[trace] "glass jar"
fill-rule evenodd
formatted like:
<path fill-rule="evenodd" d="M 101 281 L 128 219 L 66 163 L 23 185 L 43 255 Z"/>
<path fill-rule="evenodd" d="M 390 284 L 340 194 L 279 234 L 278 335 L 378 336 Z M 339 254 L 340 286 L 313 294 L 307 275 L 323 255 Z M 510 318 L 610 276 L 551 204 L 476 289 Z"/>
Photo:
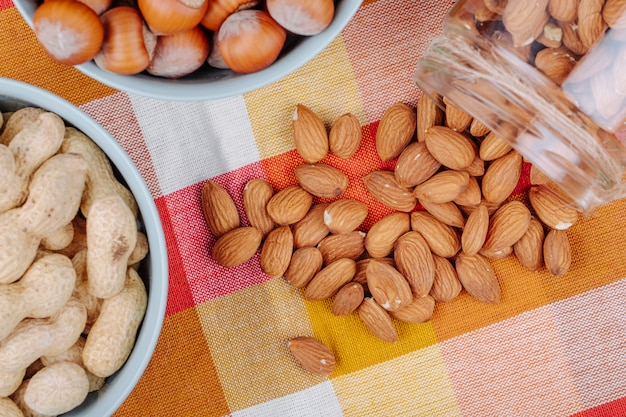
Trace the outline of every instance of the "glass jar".
<path fill-rule="evenodd" d="M 443 34 L 434 40 L 419 61 L 413 78 L 420 89 L 441 104 L 441 97 L 447 98 L 481 122 L 521 153 L 526 159 L 558 185 L 581 211 L 587 212 L 600 205 L 626 196 L 626 150 L 615 134 L 626 127 L 626 0 L 459 0 L 444 19 Z"/>

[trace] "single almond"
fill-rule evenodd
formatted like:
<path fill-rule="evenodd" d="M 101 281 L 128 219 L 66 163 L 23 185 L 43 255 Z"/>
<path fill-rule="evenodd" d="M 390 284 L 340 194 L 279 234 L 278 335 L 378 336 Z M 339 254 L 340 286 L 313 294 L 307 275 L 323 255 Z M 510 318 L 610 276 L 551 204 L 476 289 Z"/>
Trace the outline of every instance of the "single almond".
<path fill-rule="evenodd" d="M 313 301 L 319 301 L 327 299 L 333 296 L 347 283 L 351 281 L 355 274 L 356 270 L 356 264 L 354 260 L 346 258 L 341 258 L 327 265 L 316 274 L 307 285 L 304 296 L 306 300 Z"/>
<path fill-rule="evenodd" d="M 453 103 L 446 97 L 444 97 L 443 101 L 445 105 L 445 125 L 455 131 L 462 132 L 468 128 L 471 124 L 473 117 L 468 113 L 464 110 L 460 108 Z"/>
<path fill-rule="evenodd" d="M 404 103 L 395 103 L 384 112 L 379 123 L 376 134 L 376 149 L 378 154 L 383 161 L 386 161 L 397 157 L 410 142 L 416 130 L 416 112 Z"/>
<path fill-rule="evenodd" d="M 415 231 L 409 231 L 400 237 L 396 242 L 394 248 L 394 260 L 397 266 L 397 270 L 404 276 L 410 287 L 413 294 L 418 297 L 425 297 L 430 291 L 433 283 L 435 272 L 435 267 L 432 253 L 426 241 L 422 235 Z"/>
<path fill-rule="evenodd" d="M 476 206 L 481 203 L 482 197 L 482 192 L 478 183 L 477 178 L 470 176 L 468 180 L 467 188 L 456 198 L 452 201 L 459 206 Z"/>
<path fill-rule="evenodd" d="M 511 151 L 512 147 L 503 139 L 499 135 L 492 131 L 481 141 L 479 148 L 479 157 L 485 161 L 491 161 L 499 158 L 505 155 Z"/>
<path fill-rule="evenodd" d="M 369 290 L 375 300 L 387 311 L 396 311 L 409 304 L 412 299 L 411 289 L 406 279 L 397 269 L 385 262 L 380 262 L 374 258 L 368 265 L 366 271 L 366 277 Z"/>
<path fill-rule="evenodd" d="M 421 297 L 415 297 L 410 304 L 395 312 L 390 312 L 390 315 L 397 320 L 409 323 L 425 323 L 431 319 L 434 311 L 435 303 L 434 298 L 429 295 Z"/>
<path fill-rule="evenodd" d="M 568 202 L 563 198 L 545 186 L 541 185 L 532 185 L 528 192 L 529 201 L 533 209 L 541 221 L 549 227 L 553 229 L 561 230 L 565 230 L 572 226 L 579 218 L 579 212 Z"/>
<path fill-rule="evenodd" d="M 336 294 L 331 307 L 332 314 L 339 316 L 345 316 L 350 314 L 356 310 L 362 302 L 364 298 L 364 288 L 359 282 L 349 282 L 342 287 Z"/>
<path fill-rule="evenodd" d="M 502 12 L 502 20 L 507 31 L 512 34 L 513 40 L 513 46 L 518 47 L 531 44 L 542 32 L 543 28 L 550 18 L 547 10 L 548 0 L 537 0 L 529 3 L 522 1 L 508 1 Z"/>
<path fill-rule="evenodd" d="M 312 337 L 302 336 L 293 338 L 288 341 L 288 347 L 290 351 L 303 368 L 317 375 L 327 376 L 331 374 L 334 370 L 336 362 L 335 356 L 329 348 L 320 341 Z"/>
<path fill-rule="evenodd" d="M 330 203 L 319 203 L 312 206 L 307 213 L 304 218 L 292 225 L 292 230 L 294 237 L 294 244 L 296 248 L 299 248 L 309 246 L 316 246 L 323 238 L 327 236 L 330 232 L 324 221 L 324 211 Z"/>
<path fill-rule="evenodd" d="M 535 67 L 539 70 L 557 85 L 561 85 L 576 65 L 577 61 L 574 55 L 567 48 L 560 48 L 546 48 L 538 52 L 535 57 Z"/>
<path fill-rule="evenodd" d="M 484 175 L 482 181 L 482 191 L 483 195 L 486 200 L 496 204 L 504 202 L 516 188 L 520 178 L 522 169 L 522 157 L 517 151 L 513 150 L 507 154 L 491 162 Z"/>
<path fill-rule="evenodd" d="M 346 113 L 339 117 L 332 126 L 329 133 L 329 146 L 331 152 L 341 158 L 346 159 L 350 158 L 359 148 L 362 138 L 362 132 L 360 123 L 356 116 L 351 113 Z"/>
<path fill-rule="evenodd" d="M 543 245 L 545 234 L 543 227 L 539 220 L 532 218 L 526 232 L 513 246 L 513 250 L 516 257 L 522 266 L 528 270 L 533 272 L 538 271 L 543 267 Z"/>
<path fill-rule="evenodd" d="M 301 187 L 312 195 L 323 198 L 333 198 L 342 194 L 346 189 L 348 185 L 348 178 L 342 171 L 334 167 L 321 163 L 303 164 L 295 168 L 294 172 L 297 180 Z"/>
<path fill-rule="evenodd" d="M 496 251 L 510 247 L 522 237 L 526 232 L 530 223 L 531 217 L 531 213 L 524 203 L 514 200 L 502 205 L 491 217 L 487 234 L 483 248 Z"/>
<path fill-rule="evenodd" d="M 353 281 L 358 283 L 362 285 L 366 294 L 369 293 L 369 289 L 367 285 L 367 281 L 366 272 L 368 264 L 374 259 L 380 262 L 384 262 L 395 268 L 396 267 L 394 259 L 390 257 L 382 257 L 378 258 L 366 258 L 358 260 L 356 264 L 356 271 Z"/>
<path fill-rule="evenodd" d="M 324 222 L 332 234 L 333 233 L 341 234 L 351 232 L 357 229 L 365 219 L 368 213 L 368 209 L 367 205 L 359 201 L 352 199 L 342 199 L 331 202 L 324 212 Z"/>
<path fill-rule="evenodd" d="M 460 238 L 456 231 L 451 227 L 441 222 L 428 213 L 424 212 L 413 212 L 411 215 L 411 226 L 412 230 L 419 232 L 425 239 L 432 253 L 447 258 L 451 258 L 458 252 L 461 246 Z"/>
<path fill-rule="evenodd" d="M 397 211 L 408 212 L 412 211 L 415 207 L 417 201 L 411 189 L 399 185 L 393 172 L 381 170 L 382 171 L 374 171 L 366 175 L 362 179 L 367 190 L 373 197 L 384 205 Z"/>
<path fill-rule="evenodd" d="M 626 28 L 626 1 L 622 0 L 606 0 L 606 1 L 602 10 L 602 14 L 604 21 L 608 24 L 610 28 L 617 29 L 622 29 Z"/>
<path fill-rule="evenodd" d="M 594 47 L 606 31 L 607 25 L 602 16 L 602 11 L 605 1 L 603 0 L 579 0 L 578 7 L 578 35 L 583 45 L 588 48 Z"/>
<path fill-rule="evenodd" d="M 293 252 L 293 236 L 289 226 L 281 226 L 270 231 L 266 237 L 261 249 L 260 260 L 260 264 L 262 271 L 271 277 L 275 277 L 282 276 L 288 268 Z"/>
<path fill-rule="evenodd" d="M 424 182 L 435 174 L 441 166 L 440 162 L 433 157 L 428 150 L 424 142 L 412 142 L 400 154 L 394 169 L 394 173 L 398 184 L 404 187 L 413 187 Z"/>
<path fill-rule="evenodd" d="M 447 259 L 433 254 L 433 258 L 435 266 L 435 273 L 433 283 L 430 294 L 437 302 L 449 302 L 458 296 L 462 290 L 462 286 L 458 278 L 454 265 Z"/>
<path fill-rule="evenodd" d="M 470 176 L 479 177 L 484 175 L 485 171 L 485 161 L 481 159 L 477 154 L 476 156 L 470 165 L 466 168 L 461 171 L 463 171 L 467 172 Z"/>
<path fill-rule="evenodd" d="M 577 15 L 577 10 L 578 2 L 570 0 L 549 0 L 548 9 L 549 13 L 555 20 L 567 22 L 576 20 Z"/>
<path fill-rule="evenodd" d="M 396 343 L 398 340 L 398 335 L 392 319 L 387 311 L 382 307 L 373 299 L 369 297 L 366 297 L 358 308 L 357 311 L 360 318 L 366 327 L 373 335 L 379 339 L 389 343 Z"/>
<path fill-rule="evenodd" d="M 557 25 L 561 28 L 563 36 L 562 41 L 564 46 L 575 54 L 581 56 L 579 55 L 584 55 L 588 52 L 589 48 L 582 43 L 579 36 L 579 27 L 576 20 L 572 21 L 557 21 Z"/>
<path fill-rule="evenodd" d="M 315 247 L 302 247 L 294 251 L 291 257 L 289 265 L 284 274 L 286 281 L 291 285 L 297 288 L 304 288 L 316 274 L 321 270 L 323 263 L 323 258 L 321 252 Z"/>
<path fill-rule="evenodd" d="M 485 205 L 490 216 L 503 204 L 499 203 L 497 204 L 489 202 L 484 199 L 479 200 L 478 204 L 472 205 L 471 206 L 459 205 L 459 208 L 466 217 L 467 217 L 476 209 L 481 205 Z"/>
<path fill-rule="evenodd" d="M 223 234 L 216 242 L 212 250 L 212 256 L 218 264 L 224 267 L 233 267 L 244 263 L 255 255 L 263 237 L 262 233 L 257 229 L 253 227 L 239 227 Z"/>
<path fill-rule="evenodd" d="M 420 203 L 426 211 L 442 222 L 453 227 L 463 228 L 465 224 L 465 219 L 462 213 L 458 207 L 454 202 L 434 203 L 428 200 L 419 200 Z"/>
<path fill-rule="evenodd" d="M 469 167 L 476 155 L 474 145 L 470 139 L 466 136 L 445 126 L 434 126 L 427 129 L 425 135 L 425 142 L 429 151 L 433 157 L 443 165 L 453 170 L 461 170 Z"/>
<path fill-rule="evenodd" d="M 367 251 L 371 257 L 380 258 L 387 256 L 392 252 L 395 241 L 402 235 L 410 230 L 410 214 L 402 212 L 395 212 L 385 216 L 372 225 L 365 238 L 364 244 Z"/>
<path fill-rule="evenodd" d="M 478 253 L 481 248 L 482 248 L 486 238 L 489 226 L 489 214 L 486 205 L 479 205 L 468 217 L 461 235 L 461 244 L 463 252 L 470 256 Z"/>
<path fill-rule="evenodd" d="M 418 101 L 417 108 L 417 136 L 418 142 L 425 142 L 425 133 L 427 129 L 433 126 L 437 126 L 442 124 L 444 114 L 442 109 L 438 106 L 434 100 L 425 93 L 422 93 Z"/>
<path fill-rule="evenodd" d="M 567 233 L 565 230 L 551 230 L 545 237 L 543 247 L 543 251 L 545 266 L 552 275 L 557 276 L 561 276 L 568 272 L 572 261 L 571 247 Z"/>
<path fill-rule="evenodd" d="M 293 137 L 296 149 L 302 158 L 308 163 L 314 163 L 319 161 L 327 155 L 329 148 L 328 135 L 323 121 L 309 108 L 301 104 L 297 104 L 294 112 L 292 125 L 293 129 Z"/>
<path fill-rule="evenodd" d="M 500 302 L 501 296 L 500 286 L 496 275 L 488 260 L 480 255 L 475 255 L 471 256 L 460 252 L 455 259 L 455 264 L 458 277 L 461 283 L 467 292 L 481 302 L 493 304 Z"/>
<path fill-rule="evenodd" d="M 413 194 L 418 200 L 422 201 L 427 200 L 433 203 L 444 203 L 452 201 L 456 199 L 467 189 L 470 176 L 467 172 L 452 170 L 445 170 L 438 173 L 419 185 L 414 189 Z"/>
<path fill-rule="evenodd" d="M 487 248 L 483 247 L 478 253 L 488 259 L 503 259 L 507 258 L 513 254 L 513 246 L 508 246 L 501 249 L 494 250 L 496 249 Z"/>
<path fill-rule="evenodd" d="M 274 194 L 272 186 L 265 180 L 261 178 L 256 178 L 247 182 L 243 191 L 243 199 L 244 209 L 250 225 L 260 230 L 265 237 L 276 225 L 267 213 L 266 206 L 269 201 Z"/>
<path fill-rule="evenodd" d="M 294 185 L 283 189 L 274 194 L 268 202 L 266 208 L 268 214 L 273 221 L 280 226 L 290 225 L 295 223 L 302 219 L 308 212 L 312 204 L 312 195 L 299 186 Z"/>
<path fill-rule="evenodd" d="M 365 236 L 365 232 L 356 231 L 342 234 L 332 234 L 322 239 L 317 246 L 321 253 L 325 264 L 327 265 L 338 259 L 343 258 L 356 259 L 364 253 L 365 249 L 364 244 Z"/>
<path fill-rule="evenodd" d="M 203 185 L 201 198 L 202 202 L 202 210 L 204 218 L 211 232 L 214 236 L 219 237 L 232 230 L 240 227 L 240 220 L 237 208 L 233 200 L 226 190 L 219 184 L 210 180 Z"/>
<path fill-rule="evenodd" d="M 490 128 L 485 125 L 479 120 L 475 118 L 471 122 L 470 126 L 469 131 L 472 136 L 478 138 L 485 136 L 491 132 Z"/>

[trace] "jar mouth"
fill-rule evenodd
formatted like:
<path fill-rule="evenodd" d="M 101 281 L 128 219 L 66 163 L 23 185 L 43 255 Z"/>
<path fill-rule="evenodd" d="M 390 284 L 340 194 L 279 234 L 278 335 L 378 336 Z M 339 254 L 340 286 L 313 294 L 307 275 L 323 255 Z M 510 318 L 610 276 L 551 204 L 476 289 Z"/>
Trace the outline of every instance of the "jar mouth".
<path fill-rule="evenodd" d="M 508 47 L 452 27 L 433 41 L 418 63 L 413 79 L 421 91 L 436 99 L 437 95 L 446 97 L 478 120 L 507 142 L 537 168 L 562 188 L 579 210 L 587 212 L 604 203 L 626 196 L 626 185 L 623 180 L 626 163 L 626 150 L 613 134 L 601 128 L 575 105 L 561 88 L 522 59 Z"/>

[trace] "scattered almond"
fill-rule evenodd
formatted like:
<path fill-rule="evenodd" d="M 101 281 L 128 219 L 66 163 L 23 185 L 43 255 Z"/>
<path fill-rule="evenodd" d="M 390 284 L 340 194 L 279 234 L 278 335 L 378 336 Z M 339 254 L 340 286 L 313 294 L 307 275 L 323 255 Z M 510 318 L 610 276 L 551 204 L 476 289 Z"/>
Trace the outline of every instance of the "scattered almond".
<path fill-rule="evenodd" d="M 356 264 L 356 271 L 353 281 L 359 283 L 363 286 L 365 293 L 369 293 L 369 289 L 367 285 L 367 281 L 366 272 L 368 264 L 374 259 L 380 262 L 384 262 L 394 267 L 396 267 L 394 259 L 389 257 L 382 257 L 378 258 L 366 258 L 358 260 Z"/>
<path fill-rule="evenodd" d="M 544 262 L 549 272 L 555 276 L 561 276 L 568 272 L 572 262 L 571 249 L 569 239 L 565 230 L 551 230 L 546 236 L 544 241 L 543 248 Z"/>
<path fill-rule="evenodd" d="M 512 147 L 503 139 L 494 132 L 490 132 L 481 142 L 479 148 L 479 157 L 485 161 L 491 161 L 499 158 L 505 155 L 511 151 Z"/>
<path fill-rule="evenodd" d="M 430 294 L 437 302 L 447 302 L 451 301 L 459 295 L 462 289 L 462 286 L 458 278 L 454 265 L 447 259 L 433 254 L 433 258 L 435 267 L 435 271 L 433 283 Z"/>
<path fill-rule="evenodd" d="M 204 218 L 211 232 L 214 236 L 219 237 L 228 232 L 240 226 L 240 220 L 237 208 L 233 200 L 226 190 L 216 182 L 209 180 L 203 185 L 201 198 L 202 200 L 202 210 Z"/>
<path fill-rule="evenodd" d="M 293 137 L 296 149 L 302 158 L 308 163 L 314 163 L 319 161 L 327 155 L 329 149 L 328 136 L 324 123 L 312 110 L 301 104 L 297 104 L 293 116 Z"/>
<path fill-rule="evenodd" d="M 490 202 L 498 204 L 504 202 L 511 194 L 515 189 L 520 179 L 522 167 L 522 156 L 516 151 L 512 150 L 507 154 L 493 161 L 487 169 L 482 180 L 482 192 L 485 199 Z"/>
<path fill-rule="evenodd" d="M 334 167 L 321 163 L 303 164 L 295 168 L 294 172 L 297 180 L 301 187 L 312 195 L 323 198 L 332 198 L 337 197 L 344 192 L 348 185 L 348 178 L 342 171 Z"/>
<path fill-rule="evenodd" d="M 396 180 L 394 173 L 390 171 L 373 171 L 362 178 L 365 186 L 369 193 L 377 200 L 388 207 L 403 212 L 410 212 L 415 208 L 417 201 L 411 189 L 400 186 Z"/>
<path fill-rule="evenodd" d="M 356 231 L 340 234 L 332 234 L 322 239 L 317 246 L 321 253 L 325 264 L 331 263 L 338 259 L 343 258 L 356 259 L 360 257 L 365 250 L 364 244 L 365 236 L 365 232 Z"/>
<path fill-rule="evenodd" d="M 351 199 L 342 199 L 330 203 L 324 212 L 324 222 L 330 231 L 330 232 L 339 234 L 352 232 L 364 221 L 368 213 L 368 209 L 367 205 L 359 201 Z"/>
<path fill-rule="evenodd" d="M 256 178 L 247 182 L 243 191 L 243 199 L 244 209 L 250 225 L 260 230 L 265 237 L 276 225 L 267 213 L 266 206 L 269 201 L 274 194 L 272 186 L 265 180 L 261 178 Z"/>
<path fill-rule="evenodd" d="M 371 257 L 376 258 L 381 258 L 389 255 L 392 251 L 395 243 L 398 238 L 410 230 L 410 214 L 402 212 L 395 212 L 385 216 L 372 225 L 366 235 L 364 243 L 365 248 Z"/>
<path fill-rule="evenodd" d="M 460 197 L 467 188 L 469 184 L 469 180 L 470 176 L 467 172 L 451 170 L 445 170 L 436 174 L 415 188 L 413 194 L 418 200 L 422 201 L 427 200 L 434 203 L 444 203 L 452 201 Z"/>
<path fill-rule="evenodd" d="M 411 215 L 411 229 L 418 232 L 423 236 L 432 252 L 434 254 L 447 258 L 452 258 L 458 251 L 461 245 L 459 236 L 453 228 L 441 222 L 428 213 L 422 212 L 413 212 Z"/>
<path fill-rule="evenodd" d="M 307 286 L 304 295 L 306 300 L 313 301 L 318 301 L 327 299 L 333 296 L 347 283 L 351 281 L 355 274 L 356 270 L 356 262 L 351 259 L 343 258 L 335 261 L 322 268 L 311 280 Z"/>
<path fill-rule="evenodd" d="M 539 271 L 543 266 L 543 243 L 545 235 L 543 226 L 537 219 L 532 218 L 525 234 L 514 244 L 513 249 L 514 252 L 521 265 L 530 271 Z"/>
<path fill-rule="evenodd" d="M 434 175 L 438 171 L 441 166 L 440 162 L 433 157 L 428 150 L 424 142 L 413 142 L 406 147 L 399 156 L 394 169 L 394 174 L 399 185 L 403 187 L 413 187 L 422 183 Z"/>
<path fill-rule="evenodd" d="M 261 242 L 263 235 L 259 230 L 253 227 L 239 227 L 223 234 L 216 242 L 212 250 L 212 256 L 218 264 L 224 267 L 233 267 L 242 264 L 254 256 Z"/>
<path fill-rule="evenodd" d="M 398 156 L 411 140 L 416 130 L 416 112 L 404 103 L 395 103 L 384 112 L 379 123 L 376 135 L 376 149 L 381 159 L 385 161 L 392 159 Z"/>
<path fill-rule="evenodd" d="M 293 338 L 288 341 L 288 347 L 290 351 L 303 368 L 317 375 L 327 376 L 331 374 L 334 370 L 336 362 L 335 356 L 329 348 L 320 341 L 312 337 L 301 336 Z"/>
<path fill-rule="evenodd" d="M 495 251 L 503 249 L 511 246 L 521 238 L 526 232 L 530 223 L 531 217 L 531 213 L 524 203 L 514 200 L 502 205 L 492 216 L 490 220 L 486 239 L 484 244 L 484 248 Z"/>
<path fill-rule="evenodd" d="M 266 237 L 261 249 L 260 260 L 261 270 L 271 277 L 275 277 L 282 276 L 288 268 L 293 252 L 293 236 L 289 226 L 281 226 L 270 231 Z"/>
<path fill-rule="evenodd" d="M 434 311 L 435 303 L 435 299 L 429 295 L 422 297 L 415 297 L 411 303 L 401 309 L 390 313 L 391 317 L 403 322 L 412 323 L 425 323 L 431 319 Z"/>
<path fill-rule="evenodd" d="M 445 105 L 445 125 L 455 131 L 462 132 L 468 128 L 471 124 L 473 117 L 468 113 L 457 106 L 453 103 L 446 97 L 444 97 L 443 101 Z"/>
<path fill-rule="evenodd" d="M 307 214 L 312 204 L 312 195 L 299 186 L 294 185 L 279 191 L 271 197 L 266 206 L 267 212 L 271 219 L 280 226 L 290 225 L 299 221 Z"/>
<path fill-rule="evenodd" d="M 456 198 L 452 201 L 460 207 L 463 206 L 471 207 L 472 206 L 476 206 L 481 203 L 482 197 L 482 193 L 480 187 L 476 178 L 471 176 L 470 176 L 468 180 L 467 189 Z"/>
<path fill-rule="evenodd" d="M 338 118 L 332 126 L 329 133 L 329 143 L 330 151 L 341 158 L 346 159 L 350 158 L 359 148 L 362 138 L 362 133 L 359 120 L 352 113 L 346 113 Z"/>
<path fill-rule="evenodd" d="M 461 237 L 461 246 L 464 253 L 471 256 L 477 254 L 484 244 L 487 234 L 489 226 L 489 215 L 486 205 L 481 204 L 469 215 L 465 224 Z"/>
<path fill-rule="evenodd" d="M 369 297 L 366 297 L 358 308 L 357 311 L 361 320 L 369 331 L 376 337 L 388 343 L 396 343 L 398 340 L 398 335 L 393 322 L 388 312 L 373 299 Z"/>
<path fill-rule="evenodd" d="M 432 156 L 443 165 L 454 170 L 461 170 L 469 167 L 476 155 L 472 141 L 463 134 L 444 126 L 434 126 L 427 129 L 425 135 L 425 142 L 428 149 Z"/>
<path fill-rule="evenodd" d="M 455 265 L 459 280 L 468 293 L 480 301 L 492 304 L 500 302 L 500 286 L 497 278 L 488 260 L 478 254 L 471 256 L 461 252 L 455 259 Z"/>
<path fill-rule="evenodd" d="M 418 101 L 417 110 L 417 138 L 419 142 L 425 142 L 425 133 L 427 129 L 433 126 L 437 126 L 442 124 L 444 116 L 443 110 L 425 93 L 422 93 Z"/>
<path fill-rule="evenodd" d="M 434 203 L 426 199 L 419 201 L 423 208 L 440 221 L 452 227 L 463 228 L 465 224 L 465 218 L 459 208 L 454 202 Z"/>
<path fill-rule="evenodd" d="M 376 302 L 380 304 L 386 311 L 396 311 L 409 304 L 412 300 L 412 295 L 410 286 L 404 276 L 392 266 L 385 262 L 380 262 L 373 258 L 368 264 L 366 271 L 366 277 L 369 290 Z"/>
<path fill-rule="evenodd" d="M 302 247 L 294 251 L 291 257 L 289 265 L 284 274 L 285 278 L 289 284 L 297 288 L 304 288 L 316 274 L 321 270 L 323 263 L 323 258 L 321 252 L 315 247 Z"/>
<path fill-rule="evenodd" d="M 469 131 L 472 136 L 477 138 L 485 136 L 491 132 L 490 128 L 485 125 L 480 121 L 478 119 L 474 118 L 471 123 L 469 130 Z"/>
<path fill-rule="evenodd" d="M 574 207 L 563 198 L 545 186 L 539 185 L 532 185 L 528 192 L 529 200 L 533 209 L 541 221 L 549 227 L 553 229 L 561 230 L 565 230 L 572 226 L 579 218 L 579 213 Z"/>
<path fill-rule="evenodd" d="M 418 297 L 426 296 L 430 291 L 433 283 L 435 272 L 435 266 L 432 253 L 426 241 L 421 234 L 415 231 L 409 231 L 401 236 L 396 242 L 394 248 L 394 260 L 398 270 L 404 277 L 408 283 L 413 294 Z"/>
<path fill-rule="evenodd" d="M 356 310 L 362 302 L 364 298 L 364 290 L 362 285 L 357 282 L 349 282 L 342 287 L 336 294 L 331 307 L 332 314 L 339 316 L 345 316 L 350 314 Z"/>
<path fill-rule="evenodd" d="M 513 46 L 518 47 L 528 45 L 532 43 L 542 32 L 543 28 L 549 19 L 549 15 L 547 11 L 548 0 L 537 0 L 529 3 L 522 1 L 508 1 L 502 12 L 502 20 L 507 31 L 510 32 L 513 38 Z"/>
<path fill-rule="evenodd" d="M 294 244 L 296 248 L 299 248 L 309 246 L 316 246 L 323 238 L 327 236 L 330 232 L 324 221 L 324 212 L 330 203 L 320 203 L 312 206 L 307 213 L 304 218 L 292 225 L 292 230 L 294 237 Z"/>

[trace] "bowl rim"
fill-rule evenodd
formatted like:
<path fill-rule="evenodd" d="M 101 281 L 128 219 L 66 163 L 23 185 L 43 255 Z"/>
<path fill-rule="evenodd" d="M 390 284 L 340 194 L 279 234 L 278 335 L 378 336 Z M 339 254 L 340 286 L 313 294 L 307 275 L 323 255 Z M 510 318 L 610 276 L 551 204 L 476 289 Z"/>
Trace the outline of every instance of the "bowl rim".
<path fill-rule="evenodd" d="M 330 25 L 324 30 L 316 35 L 304 37 L 298 46 L 283 54 L 270 66 L 262 70 L 248 74 L 238 74 L 232 77 L 218 80 L 207 85 L 202 80 L 196 79 L 173 80 L 142 74 L 129 76 L 111 73 L 100 68 L 92 61 L 74 67 L 79 71 L 93 79 L 120 91 L 151 98 L 172 101 L 202 101 L 219 99 L 236 96 L 259 89 L 283 78 L 300 68 L 313 59 L 335 39 L 350 21 L 361 5 L 364 0 L 343 0 L 339 3 L 335 2 L 335 15 Z M 14 0 L 14 5 L 32 30 L 33 24 L 33 15 L 36 8 L 35 0 Z"/>
<path fill-rule="evenodd" d="M 18 104 L 37 106 L 53 112 L 91 138 L 107 155 L 115 167 L 121 174 L 137 201 L 150 247 L 150 271 L 148 303 L 144 319 L 138 332 L 135 345 L 125 365 L 114 374 L 115 378 L 126 382 L 113 387 L 105 385 L 98 394 L 97 404 L 105 395 L 110 405 L 97 405 L 99 416 L 108 417 L 114 413 L 125 400 L 136 385 L 152 357 L 162 329 L 166 309 L 169 283 L 168 262 L 165 238 L 158 210 L 143 178 L 132 160 L 118 142 L 100 125 L 82 110 L 59 96 L 35 86 L 11 78 L 0 77 L 0 100 L 5 101 L 13 98 Z M 73 410 L 63 415 L 68 417 L 74 415 Z M 126 366 L 131 360 L 135 368 Z M 149 277 L 141 277 L 146 281 Z"/>

